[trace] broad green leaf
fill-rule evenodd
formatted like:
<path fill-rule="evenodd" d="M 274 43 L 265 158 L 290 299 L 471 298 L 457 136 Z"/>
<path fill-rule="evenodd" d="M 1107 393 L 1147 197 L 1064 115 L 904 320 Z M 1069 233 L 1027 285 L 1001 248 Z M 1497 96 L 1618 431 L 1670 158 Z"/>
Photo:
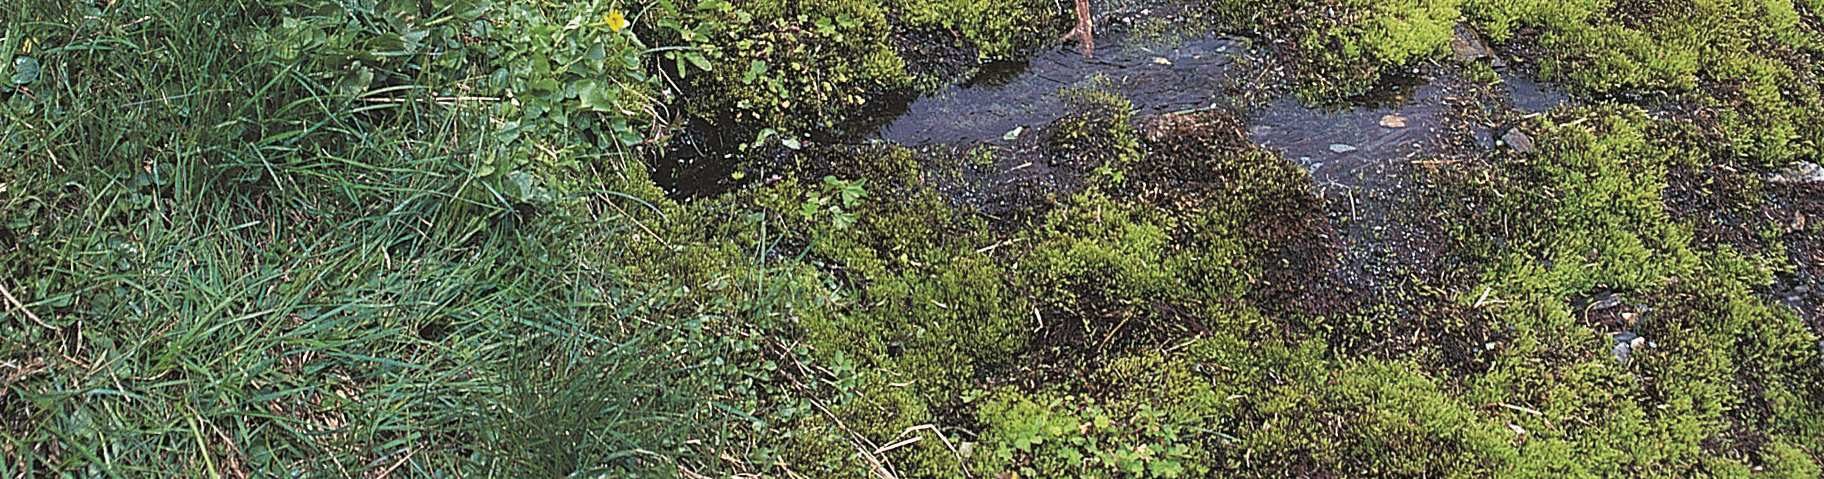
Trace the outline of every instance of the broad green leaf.
<path fill-rule="evenodd" d="M 11 78 L 12 85 L 27 85 L 33 83 L 39 78 L 40 72 L 40 66 L 37 60 L 28 56 L 19 56 L 14 59 L 13 64 L 13 74 Z"/>

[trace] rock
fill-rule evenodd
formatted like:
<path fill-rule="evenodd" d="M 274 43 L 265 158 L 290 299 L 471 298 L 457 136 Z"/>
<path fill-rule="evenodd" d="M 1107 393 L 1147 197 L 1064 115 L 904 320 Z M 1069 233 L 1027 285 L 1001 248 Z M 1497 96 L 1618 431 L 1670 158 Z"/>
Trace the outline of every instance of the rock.
<path fill-rule="evenodd" d="M 1354 146 L 1340 143 L 1330 145 L 1329 148 L 1333 153 L 1342 154 L 1353 152 L 1359 150 Z"/>
<path fill-rule="evenodd" d="M 1793 164 L 1784 169 L 1769 176 L 1767 180 L 1777 183 L 1799 184 L 1806 183 L 1824 183 L 1824 167 L 1816 163 L 1802 161 Z"/>
<path fill-rule="evenodd" d="M 1633 354 L 1643 351 L 1652 346 L 1651 342 L 1635 333 L 1631 332 L 1622 332 L 1614 335 L 1615 344 L 1612 348 L 1612 353 L 1621 364 L 1627 364 L 1630 360 Z"/>
<path fill-rule="evenodd" d="M 1002 135 L 1002 140 L 1007 141 L 1015 141 L 1024 133 L 1024 126 L 1018 126 Z"/>
<path fill-rule="evenodd" d="M 1489 59 L 1492 66 L 1502 67 L 1506 64 L 1498 57 L 1482 38 L 1481 35 L 1466 25 L 1460 24 L 1456 28 L 1451 43 L 1452 51 L 1459 60 L 1469 62 Z"/>
<path fill-rule="evenodd" d="M 1380 126 L 1391 129 L 1406 128 L 1407 126 L 1407 120 L 1405 117 L 1395 114 L 1390 114 L 1382 117 L 1380 121 Z"/>
<path fill-rule="evenodd" d="M 1630 344 L 1626 343 L 1619 343 L 1613 346 L 1612 353 L 1618 362 L 1624 364 L 1628 363 L 1631 358 L 1632 352 L 1632 348 Z"/>
<path fill-rule="evenodd" d="M 1172 65 L 1172 63 L 1169 59 L 1162 57 L 1155 57 L 1151 60 L 1154 64 L 1168 66 Z"/>
<path fill-rule="evenodd" d="M 1512 128 L 1502 135 L 1501 142 L 1516 151 L 1523 154 L 1530 154 L 1536 151 L 1536 146 L 1532 137 L 1518 128 Z"/>

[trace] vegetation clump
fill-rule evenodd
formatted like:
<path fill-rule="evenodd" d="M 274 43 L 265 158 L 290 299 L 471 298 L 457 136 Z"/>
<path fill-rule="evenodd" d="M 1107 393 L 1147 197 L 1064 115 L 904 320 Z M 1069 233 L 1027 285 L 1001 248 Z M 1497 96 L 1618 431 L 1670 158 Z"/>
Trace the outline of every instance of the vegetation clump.
<path fill-rule="evenodd" d="M 1333 103 L 1369 92 L 1389 75 L 1422 61 L 1439 57 L 1448 51 L 1455 27 L 1462 15 L 1459 9 L 1463 0 L 1409 0 L 1387 1 L 1357 0 L 1211 0 L 1210 7 L 1229 29 L 1250 33 L 1287 46 L 1299 94 L 1310 102 Z"/>
<path fill-rule="evenodd" d="M 1821 104 L 1819 59 L 1824 53 L 1824 35 L 1817 22 L 1824 6 L 1809 0 L 1771 0 L 1650 2 L 1642 1 L 1586 2 L 1467 0 L 1463 11 L 1496 41 L 1527 46 L 1540 52 L 1542 74 L 1602 96 L 1662 99 L 1674 109 L 1702 109 L 1696 121 L 1712 133 L 1708 143 L 1747 164 L 1780 166 L 1798 158 L 1817 158 L 1824 136 L 1818 120 Z"/>

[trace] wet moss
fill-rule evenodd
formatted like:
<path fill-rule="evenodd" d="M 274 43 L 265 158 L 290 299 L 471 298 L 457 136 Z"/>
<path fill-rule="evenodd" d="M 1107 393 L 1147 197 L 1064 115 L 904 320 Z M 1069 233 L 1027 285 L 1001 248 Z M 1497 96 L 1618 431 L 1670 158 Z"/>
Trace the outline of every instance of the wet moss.
<path fill-rule="evenodd" d="M 1327 270 L 1336 264 L 1334 233 L 1308 175 L 1286 159 L 1250 144 L 1238 119 L 1214 112 L 1136 120 L 1123 99 L 1089 90 L 1078 92 L 1077 113 L 1035 131 L 1036 154 L 1013 148 L 954 155 L 892 147 L 807 147 L 785 178 L 744 195 L 770 218 L 798 263 L 789 285 L 808 296 L 765 323 L 766 333 L 798 342 L 804 363 L 768 382 L 801 388 L 759 403 L 799 412 L 779 417 L 774 460 L 798 471 L 843 471 L 861 477 L 880 467 L 900 477 L 1232 476 L 1661 476 L 1807 474 L 1817 470 L 1824 433 L 1824 367 L 1814 334 L 1800 319 L 1753 293 L 1773 278 L 1769 261 L 1701 242 L 1665 205 L 1671 170 L 1719 162 L 1719 152 L 1693 146 L 1702 136 L 1631 106 L 1571 107 L 1517 126 L 1537 140 L 1537 152 L 1502 151 L 1449 178 L 1475 205 L 1438 209 L 1481 279 L 1454 293 L 1450 318 L 1393 324 L 1390 332 L 1362 320 L 1380 314 L 1324 295 Z M 1007 155 L 1030 155 L 1082 180 L 1028 217 L 989 217 L 946 190 L 962 168 L 1011 160 Z M 868 193 L 847 224 L 801 208 L 833 193 L 830 184 L 862 184 Z M 712 249 L 682 256 L 705 266 L 691 277 L 714 282 L 713 270 L 741 261 L 736 249 Z M 1650 341 L 1618 361 L 1613 334 L 1626 331 Z M 1446 349 L 1476 360 L 1474 367 L 1446 368 L 1431 353 Z M 1408 343 L 1385 351 L 1362 347 L 1395 335 Z"/>
<path fill-rule="evenodd" d="M 1298 93 L 1310 102 L 1332 103 L 1367 93 L 1382 81 L 1384 75 L 1424 60 L 1438 57 L 1447 51 L 1454 27 L 1459 20 L 1461 0 L 1409 0 L 1387 1 L 1359 0 L 1219 0 L 1210 3 L 1210 7 L 1233 29 L 1249 31 L 1290 47 L 1278 53 L 1292 60 Z"/>
<path fill-rule="evenodd" d="M 1034 47 L 1054 34 L 1066 17 L 1056 3 L 1037 0 L 995 1 L 985 0 L 953 0 L 919 1 L 900 0 L 893 3 L 900 19 L 913 28 L 929 28 L 958 33 L 976 52 L 976 59 L 980 61 L 1005 60 L 1022 51 Z"/>
<path fill-rule="evenodd" d="M 1602 474 L 1593 464 L 1618 464 L 1623 474 L 1691 474 L 1739 469 L 1764 461 L 1765 444 L 1804 443 L 1818 436 L 1813 402 L 1775 399 L 1812 395 L 1818 388 L 1816 337 L 1793 315 L 1753 296 L 1752 289 L 1771 280 L 1766 269 L 1728 249 L 1710 251 L 1695 249 L 1689 227 L 1672 220 L 1663 205 L 1667 166 L 1704 160 L 1635 108 L 1575 109 L 1538 126 L 1540 151 L 1509 171 L 1508 197 L 1499 214 L 1506 238 L 1484 272 L 1486 296 L 1473 301 L 1490 310 L 1503 339 L 1489 345 L 1497 354 L 1490 371 L 1472 381 L 1470 397 L 1479 402 L 1521 406 L 1523 413 L 1504 414 L 1530 433 L 1525 452 L 1528 470 L 1551 473 Z M 1626 332 L 1644 337 L 1652 343 L 1621 357 L 1614 335 Z M 1594 300 L 1610 294 L 1622 299 L 1607 304 Z M 1742 430 L 1765 432 L 1742 438 Z"/>
<path fill-rule="evenodd" d="M 1467 0 L 1464 11 L 1498 43 L 1516 44 L 1541 53 L 1543 74 L 1597 95 L 1641 99 L 1679 109 L 1702 109 L 1692 119 L 1712 132 L 1710 140 L 1747 164 L 1779 166 L 1796 158 L 1815 157 L 1824 141 L 1824 129 L 1818 120 L 1824 101 L 1819 89 L 1824 39 L 1816 21 L 1821 9 L 1815 2 L 1783 0 L 1558 2 L 1550 1 Z"/>

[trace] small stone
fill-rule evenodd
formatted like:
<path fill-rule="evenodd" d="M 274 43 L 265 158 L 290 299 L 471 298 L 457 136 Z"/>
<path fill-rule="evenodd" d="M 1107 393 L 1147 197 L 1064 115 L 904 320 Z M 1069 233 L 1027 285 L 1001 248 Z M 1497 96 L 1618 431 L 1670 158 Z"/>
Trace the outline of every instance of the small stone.
<path fill-rule="evenodd" d="M 1383 127 L 1392 129 L 1405 128 L 1407 127 L 1407 119 L 1402 116 L 1394 114 L 1384 115 L 1380 120 L 1380 125 Z"/>
<path fill-rule="evenodd" d="M 1805 183 L 1824 183 L 1824 167 L 1816 163 L 1802 161 L 1793 164 L 1770 176 L 1769 180 L 1773 182 L 1794 184 Z"/>
<path fill-rule="evenodd" d="M 1152 60 L 1153 64 L 1169 66 L 1173 64 L 1169 59 L 1162 57 L 1154 57 Z"/>
<path fill-rule="evenodd" d="M 1615 343 L 1612 348 L 1612 352 L 1618 361 L 1624 364 L 1628 363 L 1632 355 L 1651 347 L 1653 343 L 1633 332 L 1621 332 L 1613 336 Z"/>
<path fill-rule="evenodd" d="M 1531 136 L 1517 128 L 1512 128 L 1502 135 L 1501 139 L 1503 143 L 1517 152 L 1524 154 L 1530 154 L 1536 151 L 1536 146 Z"/>
<path fill-rule="evenodd" d="M 1613 346 L 1612 353 L 1618 361 L 1626 365 L 1630 358 L 1632 353 L 1632 347 L 1627 343 L 1620 343 Z"/>
<path fill-rule="evenodd" d="M 1475 31 L 1466 25 L 1459 24 L 1457 27 L 1456 36 L 1450 36 L 1450 51 L 1457 54 L 1457 60 L 1464 60 L 1468 62 L 1472 60 L 1480 60 L 1489 56 L 1494 56 L 1494 53 Z"/>
<path fill-rule="evenodd" d="M 1346 144 L 1339 144 L 1331 144 L 1329 148 L 1333 153 L 1342 154 L 1353 152 L 1358 150 L 1358 148 L 1354 146 Z"/>
<path fill-rule="evenodd" d="M 1458 24 L 1450 44 L 1453 52 L 1460 61 L 1468 62 L 1489 59 L 1493 67 L 1501 67 L 1505 66 L 1504 62 L 1498 57 L 1482 38 L 1481 35 L 1466 25 Z"/>

